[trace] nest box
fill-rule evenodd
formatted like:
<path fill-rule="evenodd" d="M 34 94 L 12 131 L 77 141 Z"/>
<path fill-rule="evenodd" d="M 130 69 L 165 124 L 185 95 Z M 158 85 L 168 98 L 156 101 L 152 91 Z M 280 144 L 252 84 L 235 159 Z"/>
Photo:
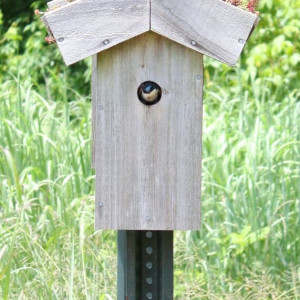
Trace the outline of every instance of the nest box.
<path fill-rule="evenodd" d="M 135 230 L 196 230 L 200 227 L 202 108 L 203 72 L 203 53 L 230 65 L 235 65 L 250 35 L 258 20 L 257 16 L 220 0 L 80 0 L 70 3 L 65 0 L 56 0 L 48 3 L 50 11 L 45 14 L 43 19 L 50 33 L 55 39 L 65 61 L 68 66 L 93 54 L 92 98 L 93 102 L 93 152 L 96 175 L 95 183 L 96 189 L 96 229 Z"/>

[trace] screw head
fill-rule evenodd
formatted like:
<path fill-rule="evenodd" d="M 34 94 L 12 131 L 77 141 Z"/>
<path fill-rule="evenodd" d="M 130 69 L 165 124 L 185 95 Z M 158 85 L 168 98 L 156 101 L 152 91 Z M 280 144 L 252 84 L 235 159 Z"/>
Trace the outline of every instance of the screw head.
<path fill-rule="evenodd" d="M 192 40 L 191 43 L 194 47 L 195 46 L 197 45 L 197 42 L 194 40 Z"/>
<path fill-rule="evenodd" d="M 98 205 L 101 209 L 104 205 L 104 203 L 100 201 L 99 200 Z"/>
<path fill-rule="evenodd" d="M 243 39 L 239 39 L 238 41 L 240 44 L 244 44 L 244 40 Z"/>
<path fill-rule="evenodd" d="M 103 41 L 104 46 L 105 45 L 107 45 L 111 42 L 107 39 Z"/>
<path fill-rule="evenodd" d="M 147 293 L 146 295 L 147 299 L 153 299 L 153 297 L 152 293 Z"/>
<path fill-rule="evenodd" d="M 64 37 L 59 37 L 58 40 L 58 42 L 63 42 L 64 41 Z"/>

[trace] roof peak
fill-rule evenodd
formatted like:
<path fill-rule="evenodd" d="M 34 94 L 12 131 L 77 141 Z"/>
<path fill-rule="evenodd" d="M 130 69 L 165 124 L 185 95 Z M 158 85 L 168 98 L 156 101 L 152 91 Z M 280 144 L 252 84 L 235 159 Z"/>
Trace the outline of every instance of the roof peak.
<path fill-rule="evenodd" d="M 85 0 L 79 0 L 72 2 L 65 0 L 55 0 L 48 3 L 50 11 L 45 14 L 43 19 L 50 33 L 56 40 L 65 62 L 67 66 L 96 53 L 100 52 L 148 31 L 152 31 L 192 49 L 207 55 L 230 65 L 235 65 L 253 29 L 259 20 L 257 16 L 220 0 Z"/>

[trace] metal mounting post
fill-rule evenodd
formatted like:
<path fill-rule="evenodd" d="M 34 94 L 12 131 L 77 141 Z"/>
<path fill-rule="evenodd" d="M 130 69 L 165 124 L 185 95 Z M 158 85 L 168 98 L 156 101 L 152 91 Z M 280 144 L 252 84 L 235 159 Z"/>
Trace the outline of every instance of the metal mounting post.
<path fill-rule="evenodd" d="M 173 231 L 118 231 L 118 300 L 173 300 Z"/>

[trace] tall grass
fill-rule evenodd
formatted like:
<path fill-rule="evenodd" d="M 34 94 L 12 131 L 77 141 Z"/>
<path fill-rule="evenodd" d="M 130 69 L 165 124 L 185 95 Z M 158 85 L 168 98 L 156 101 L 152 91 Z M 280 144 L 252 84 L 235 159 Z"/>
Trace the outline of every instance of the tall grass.
<path fill-rule="evenodd" d="M 191 232 L 185 235 L 178 235 L 179 243 L 177 251 L 178 271 L 177 284 L 182 287 L 178 293 L 179 299 L 203 299 L 205 294 L 208 299 L 300 299 L 300 183 L 299 94 L 298 89 L 287 91 L 283 86 L 275 90 L 269 79 L 257 79 L 246 89 L 243 71 L 238 69 L 232 75 L 227 74 L 228 82 L 224 82 L 222 87 L 212 82 L 206 89 L 204 123 L 203 160 L 203 227 L 201 232 Z M 186 268 L 181 267 L 184 260 Z M 223 76 L 218 71 L 216 76 Z"/>
<path fill-rule="evenodd" d="M 113 273 L 110 267 L 114 262 L 115 243 L 106 244 L 105 240 L 110 239 L 111 233 L 93 233 L 93 184 L 94 176 L 91 170 L 90 119 L 90 100 L 79 96 L 73 91 L 61 85 L 60 101 L 48 101 L 36 92 L 29 79 L 23 80 L 13 77 L 2 85 L 0 95 L 0 190 L 1 194 L 0 205 L 0 295 L 0 299 L 77 299 L 85 297 L 95 299 L 111 290 Z M 75 100 L 67 103 L 67 99 Z"/>
<path fill-rule="evenodd" d="M 251 88 L 245 88 L 243 71 L 225 68 L 214 75 L 222 77 L 226 71 L 228 80 L 221 86 L 212 79 L 207 79 L 204 120 L 203 161 L 203 223 L 201 232 L 177 233 L 175 243 L 175 289 L 176 299 L 299 299 L 299 242 L 300 238 L 299 201 L 299 164 L 300 160 L 299 133 L 299 95 L 296 89 L 288 92 L 279 89 L 274 90 L 268 80 L 252 80 Z M 90 99 L 82 97 L 73 90 L 62 84 L 59 99 L 47 99 L 37 92 L 30 79 L 11 76 L 0 88 L 0 193 L 0 287 L 1 299 L 116 299 L 116 244 L 114 232 L 93 232 L 93 186 L 94 176 L 91 170 L 91 108 Z"/>
<path fill-rule="evenodd" d="M 261 24 L 251 38 L 238 68 L 230 68 L 211 60 L 206 60 L 205 76 L 203 157 L 202 231 L 198 232 L 175 232 L 175 300 L 204 299 L 300 299 L 300 119 L 299 69 L 300 65 L 299 18 L 300 9 L 297 1 L 261 0 Z M 58 51 L 53 48 L 44 49 L 42 24 L 19 19 L 5 33 L 0 12 L 0 68 L 0 299 L 59 299 L 96 299 L 105 300 L 116 299 L 116 232 L 94 232 L 94 174 L 91 168 L 91 102 L 89 97 L 84 95 L 88 89 L 89 68 L 87 62 L 68 69 L 63 67 Z"/>

